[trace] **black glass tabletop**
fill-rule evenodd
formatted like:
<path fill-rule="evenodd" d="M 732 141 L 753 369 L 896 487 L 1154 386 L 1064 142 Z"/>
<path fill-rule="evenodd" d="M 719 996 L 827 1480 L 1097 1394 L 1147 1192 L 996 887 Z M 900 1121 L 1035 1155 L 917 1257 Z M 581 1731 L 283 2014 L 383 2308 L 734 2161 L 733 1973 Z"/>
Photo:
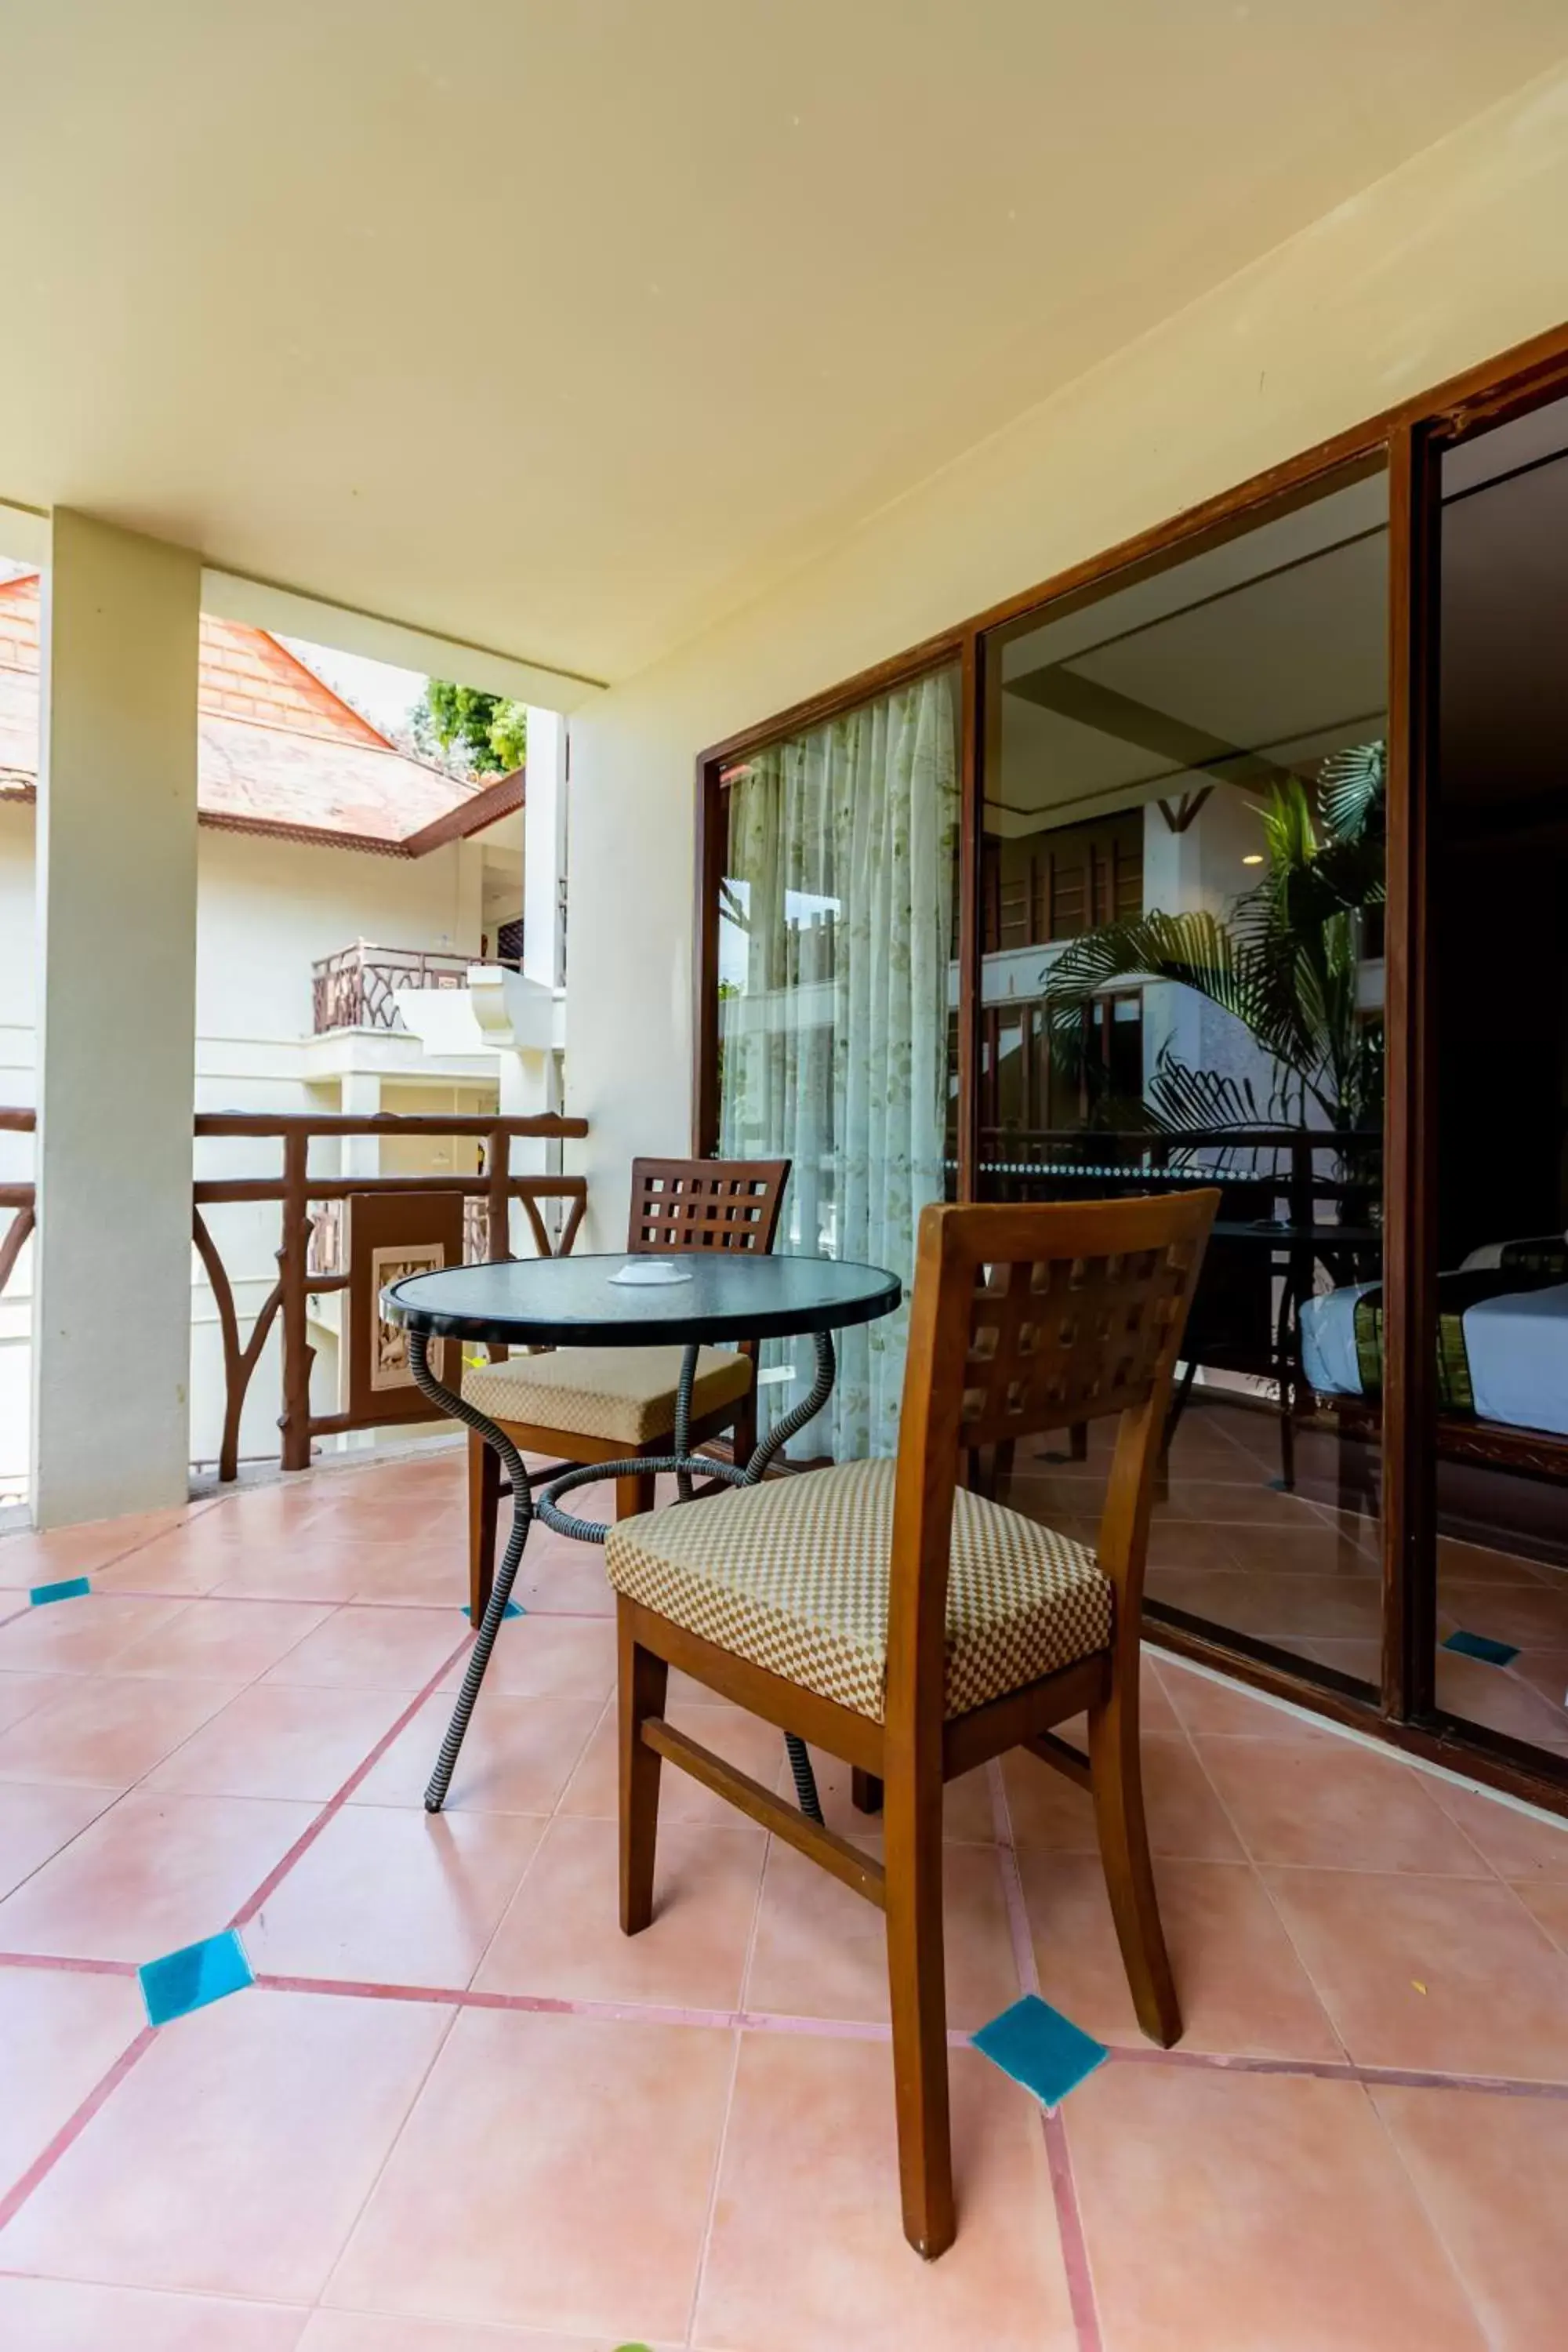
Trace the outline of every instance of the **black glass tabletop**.
<path fill-rule="evenodd" d="M 763 1339 L 831 1330 L 876 1319 L 894 1310 L 902 1297 L 900 1280 L 885 1269 L 816 1257 L 691 1252 L 661 1253 L 655 1257 L 595 1255 L 467 1265 L 406 1277 L 383 1293 L 383 1311 L 390 1321 L 432 1336 L 521 1344 L 626 1346 Z M 625 1268 L 672 1267 L 683 1279 L 636 1285 L 614 1279 Z"/>

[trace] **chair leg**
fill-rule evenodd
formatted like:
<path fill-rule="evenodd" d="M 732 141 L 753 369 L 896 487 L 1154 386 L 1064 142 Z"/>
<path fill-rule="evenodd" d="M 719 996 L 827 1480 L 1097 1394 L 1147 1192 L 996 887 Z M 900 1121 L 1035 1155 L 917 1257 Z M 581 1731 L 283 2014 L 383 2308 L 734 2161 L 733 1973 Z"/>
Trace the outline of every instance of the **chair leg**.
<path fill-rule="evenodd" d="M 468 1482 L 469 1601 L 470 1623 L 477 1629 L 482 1621 L 493 1587 L 501 1471 L 500 1461 L 493 1448 L 476 1432 L 468 1433 Z"/>
<path fill-rule="evenodd" d="M 852 1767 L 851 1801 L 855 1810 L 866 1815 L 875 1815 L 882 1811 L 884 1799 L 883 1784 L 880 1779 L 858 1767 Z"/>
<path fill-rule="evenodd" d="M 942 1869 L 942 1789 L 939 1776 L 918 1779 L 906 1766 L 891 1765 L 884 1788 L 886 1838 L 886 1916 L 901 2199 L 905 2236 L 920 2254 L 931 2261 L 947 2250 L 955 2236 L 946 2032 Z"/>
<path fill-rule="evenodd" d="M 1092 1791 L 1100 1855 L 1116 1929 L 1140 2026 L 1149 2040 L 1167 2048 L 1179 2040 L 1183 2026 L 1161 1922 L 1148 1843 L 1143 1802 L 1135 1684 L 1129 1693 L 1123 1670 L 1119 1665 L 1107 1700 L 1089 1710 L 1088 1726 Z"/>
<path fill-rule="evenodd" d="M 656 1507 L 657 1493 L 656 1479 L 654 1474 L 647 1473 L 618 1478 L 616 1482 L 616 1517 L 617 1521 L 652 1510 Z"/>
<path fill-rule="evenodd" d="M 637 1643 L 632 1633 L 630 1609 L 625 1598 L 618 1598 L 619 1846 L 620 1909 L 622 1931 L 628 1936 L 639 1933 L 651 1923 L 661 1757 L 643 1742 L 640 1730 L 645 1720 L 663 1714 L 668 1671 L 667 1662 Z"/>

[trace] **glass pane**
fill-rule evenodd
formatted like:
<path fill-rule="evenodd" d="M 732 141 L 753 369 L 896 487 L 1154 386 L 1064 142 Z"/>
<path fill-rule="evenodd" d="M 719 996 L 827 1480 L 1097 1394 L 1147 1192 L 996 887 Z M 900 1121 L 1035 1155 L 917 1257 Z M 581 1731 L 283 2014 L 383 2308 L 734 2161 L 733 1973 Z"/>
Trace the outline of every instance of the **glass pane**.
<path fill-rule="evenodd" d="M 778 1247 L 876 1264 L 912 1279 L 914 1228 L 921 1207 L 952 1192 L 956 900 L 959 806 L 956 673 L 940 672 L 752 756 L 725 776 L 728 851 L 720 900 L 720 1152 L 728 1158 L 785 1154 L 794 1162 Z M 794 1457 L 890 1455 L 895 1450 L 908 1311 L 839 1338 L 839 1376 L 831 1405 L 789 1448 Z M 808 1342 L 782 1342 L 764 1350 L 759 1393 L 763 1431 L 796 1398 L 814 1364 Z"/>
<path fill-rule="evenodd" d="M 1461 444 L 1443 458 L 1438 758 L 1432 834 L 1437 1034 L 1439 1419 L 1436 1694 L 1445 1710 L 1542 1749 L 1568 1756 L 1568 415 L 1563 399 Z"/>
<path fill-rule="evenodd" d="M 982 863 L 981 1195 L 995 1199 L 1071 1200 L 1216 1182 L 1223 1200 L 1194 1312 L 1150 1559 L 1151 1606 L 1365 1686 L 1379 1681 L 1381 1630 L 1378 1463 L 1387 502 L 1383 471 L 1360 471 L 1198 549 L 1010 624 L 988 643 Z M 1112 1433 L 1102 1424 L 1015 1460 L 1011 1495 L 1018 1507 L 1092 1535 Z"/>

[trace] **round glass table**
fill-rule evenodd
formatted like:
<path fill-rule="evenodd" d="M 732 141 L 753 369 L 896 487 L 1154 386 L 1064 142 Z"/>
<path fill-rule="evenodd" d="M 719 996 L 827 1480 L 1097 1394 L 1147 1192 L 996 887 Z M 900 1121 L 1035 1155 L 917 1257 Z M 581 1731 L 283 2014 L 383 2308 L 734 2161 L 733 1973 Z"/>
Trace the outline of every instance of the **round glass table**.
<path fill-rule="evenodd" d="M 741 1486 L 759 1483 L 785 1444 L 818 1414 L 831 1396 L 836 1369 L 833 1331 L 878 1319 L 900 1306 L 900 1280 L 884 1269 L 820 1258 L 689 1250 L 636 1256 L 592 1255 L 467 1265 L 406 1277 L 383 1292 L 381 1313 L 407 1332 L 410 1371 L 418 1387 L 441 1412 L 476 1431 L 496 1452 L 511 1484 L 514 1508 L 508 1540 L 426 1796 L 426 1810 L 441 1810 L 535 1515 L 553 1531 L 602 1544 L 608 1526 L 574 1516 L 562 1503 L 575 1486 L 648 1473 L 674 1475 L 681 1504 L 695 1501 L 694 1477 Z M 506 1431 L 435 1376 L 427 1360 L 431 1341 L 447 1339 L 521 1347 L 684 1347 L 669 1452 L 530 1475 Z M 815 1377 L 807 1394 L 778 1418 L 745 1465 L 691 1454 L 689 1444 L 692 1391 L 700 1346 L 809 1335 L 815 1343 Z M 801 1808 L 819 1822 L 822 1816 L 805 1742 L 785 1735 Z"/>

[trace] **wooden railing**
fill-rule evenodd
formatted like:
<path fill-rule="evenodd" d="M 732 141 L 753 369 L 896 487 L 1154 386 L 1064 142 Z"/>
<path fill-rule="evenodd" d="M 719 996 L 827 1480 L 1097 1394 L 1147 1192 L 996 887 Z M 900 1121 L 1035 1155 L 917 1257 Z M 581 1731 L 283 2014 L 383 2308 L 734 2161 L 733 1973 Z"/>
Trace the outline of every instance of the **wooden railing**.
<path fill-rule="evenodd" d="M 399 1029 L 401 1025 L 395 994 L 399 988 L 457 990 L 466 986 L 469 967 L 481 961 L 510 963 L 509 959 L 464 955 L 453 952 L 385 948 L 362 941 L 312 964 L 313 1031 L 318 1034 L 342 1028 Z"/>
<path fill-rule="evenodd" d="M 373 1412 L 319 1414 L 310 1409 L 310 1297 L 348 1290 L 352 1271 L 339 1262 L 331 1272 L 312 1266 L 313 1208 L 360 1193 L 453 1193 L 484 1213 L 486 1255 L 492 1262 L 510 1257 L 510 1207 L 521 1202 L 539 1255 L 565 1255 L 574 1244 L 586 1208 L 586 1181 L 572 1175 L 513 1175 L 510 1147 L 518 1138 L 582 1139 L 587 1122 L 552 1114 L 525 1118 L 449 1115 L 353 1117 L 225 1112 L 195 1115 L 195 1139 L 248 1139 L 281 1142 L 282 1169 L 271 1175 L 195 1180 L 193 1185 L 193 1242 L 209 1280 L 218 1318 L 225 1369 L 225 1409 L 217 1469 L 221 1481 L 237 1477 L 240 1423 L 248 1387 L 275 1321 L 280 1325 L 282 1364 L 279 1463 L 284 1471 L 307 1468 L 315 1438 L 384 1425 L 387 1417 Z M 310 1175 L 308 1158 L 313 1139 L 379 1136 L 473 1137 L 486 1146 L 483 1172 L 469 1176 L 433 1173 L 405 1176 Z M 279 1204 L 281 1229 L 275 1281 L 243 1340 L 232 1285 L 203 1213 L 212 1206 L 273 1202 Z M 35 1186 L 30 1181 L 0 1183 L 0 1209 L 14 1212 L 0 1243 L 1 1290 L 36 1223 Z M 31 1109 L 0 1108 L 0 1132 L 33 1132 L 37 1116 Z M 552 1201 L 566 1204 L 566 1214 L 554 1246 L 542 1211 Z M 476 1229 L 465 1215 L 465 1246 Z"/>

